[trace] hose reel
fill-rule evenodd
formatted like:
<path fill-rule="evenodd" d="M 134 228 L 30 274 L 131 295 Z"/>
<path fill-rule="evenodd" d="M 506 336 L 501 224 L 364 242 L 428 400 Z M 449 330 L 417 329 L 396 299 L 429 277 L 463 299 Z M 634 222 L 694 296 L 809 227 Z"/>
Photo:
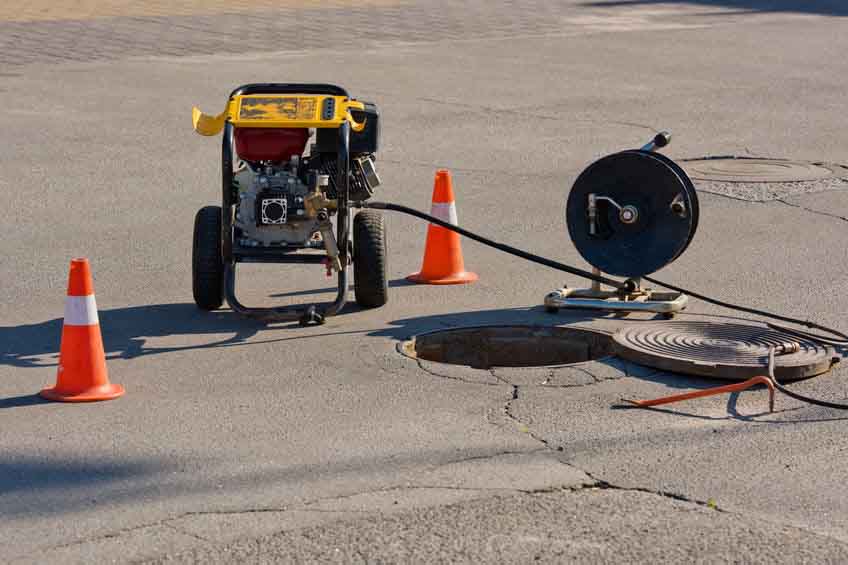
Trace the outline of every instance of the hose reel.
<path fill-rule="evenodd" d="M 607 156 L 590 165 L 577 179 L 568 197 L 566 213 L 569 234 L 577 250 L 586 261 L 599 270 L 612 275 L 635 278 L 655 272 L 673 261 L 682 254 L 693 238 L 697 227 L 699 214 L 698 199 L 693 185 L 684 172 L 666 156 L 639 150 L 621 152 Z"/>
<path fill-rule="evenodd" d="M 699 204 L 694 185 L 682 168 L 667 157 L 654 151 L 670 143 L 670 134 L 662 132 L 641 149 L 623 151 L 606 156 L 593 163 L 582 172 L 571 189 L 566 203 L 566 219 L 569 235 L 577 251 L 597 272 L 636 280 L 636 288 L 631 292 L 602 289 L 600 283 L 594 283 L 591 289 L 573 289 L 566 287 L 550 292 L 545 299 L 545 306 L 550 312 L 565 307 L 597 308 L 606 310 L 649 311 L 670 315 L 684 308 L 688 298 L 681 293 L 659 292 L 641 288 L 639 278 L 658 271 L 678 258 L 690 244 L 696 232 L 699 218 Z"/>

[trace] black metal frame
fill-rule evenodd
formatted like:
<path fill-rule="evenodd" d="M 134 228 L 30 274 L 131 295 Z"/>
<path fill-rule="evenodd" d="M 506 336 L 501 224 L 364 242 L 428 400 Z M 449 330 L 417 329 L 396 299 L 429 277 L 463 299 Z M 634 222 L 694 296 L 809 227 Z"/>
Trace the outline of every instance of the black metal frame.
<path fill-rule="evenodd" d="M 306 253 L 302 254 L 285 249 L 245 248 L 235 245 L 233 227 L 233 160 L 234 154 L 233 145 L 234 127 L 228 121 L 223 130 L 222 153 L 222 256 L 224 266 L 224 279 L 225 297 L 230 307 L 239 314 L 266 322 L 299 321 L 302 325 L 323 323 L 325 318 L 337 314 L 344 306 L 347 300 L 351 234 L 349 199 L 350 143 L 350 124 L 344 121 L 338 129 L 339 134 L 337 155 L 338 167 L 336 182 L 338 189 L 338 204 L 336 221 L 339 256 L 342 267 L 338 274 L 338 292 L 334 301 L 327 304 L 296 307 L 291 306 L 255 308 L 245 306 L 236 298 L 236 267 L 238 262 L 285 263 L 315 264 L 324 262 L 330 258 L 324 253 Z M 232 92 L 231 96 L 250 94 L 324 94 L 338 96 L 350 96 L 342 87 L 325 84 L 264 83 L 243 85 Z"/>

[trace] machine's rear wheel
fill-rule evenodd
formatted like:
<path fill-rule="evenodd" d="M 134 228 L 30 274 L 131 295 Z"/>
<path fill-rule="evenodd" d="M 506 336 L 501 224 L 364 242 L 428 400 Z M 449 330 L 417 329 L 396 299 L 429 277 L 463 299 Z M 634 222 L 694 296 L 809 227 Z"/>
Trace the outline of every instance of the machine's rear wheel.
<path fill-rule="evenodd" d="M 365 308 L 375 308 L 385 305 L 388 299 L 386 236 L 385 222 L 381 213 L 372 210 L 362 210 L 355 216 L 353 224 L 354 268 L 354 277 L 355 295 L 357 304 Z"/>
<path fill-rule="evenodd" d="M 192 261 L 192 276 L 193 294 L 196 305 L 203 310 L 214 310 L 222 306 L 224 293 L 224 268 L 221 251 L 222 233 L 222 223 L 221 206 L 207 206 L 200 209 L 195 216 Z"/>

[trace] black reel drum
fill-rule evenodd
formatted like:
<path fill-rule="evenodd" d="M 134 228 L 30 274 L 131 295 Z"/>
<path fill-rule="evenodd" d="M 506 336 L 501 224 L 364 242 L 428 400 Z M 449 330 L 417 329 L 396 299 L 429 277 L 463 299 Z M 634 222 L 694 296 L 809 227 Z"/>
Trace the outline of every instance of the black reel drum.
<path fill-rule="evenodd" d="M 697 229 L 699 214 L 698 198 L 693 183 L 682 169 L 670 159 L 661 154 L 645 150 L 629 150 L 605 156 L 591 165 L 578 177 L 567 200 L 566 217 L 569 234 L 577 250 L 586 261 L 599 270 L 610 275 L 635 278 L 655 272 L 674 261 L 689 245 Z"/>

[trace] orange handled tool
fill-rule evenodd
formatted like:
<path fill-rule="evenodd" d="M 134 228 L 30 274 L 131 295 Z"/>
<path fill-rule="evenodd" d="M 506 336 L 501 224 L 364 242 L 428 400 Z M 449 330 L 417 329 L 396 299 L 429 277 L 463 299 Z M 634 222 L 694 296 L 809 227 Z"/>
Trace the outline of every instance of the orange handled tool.
<path fill-rule="evenodd" d="M 649 400 L 643 400 L 621 399 L 625 402 L 640 407 L 649 407 L 667 404 L 690 399 L 699 398 L 727 393 L 739 392 L 750 388 L 759 384 L 763 384 L 767 386 L 769 390 L 769 411 L 774 412 L 774 397 L 775 389 L 774 384 L 771 378 L 764 376 L 757 376 L 742 382 L 696 391 L 685 393 Z"/>

